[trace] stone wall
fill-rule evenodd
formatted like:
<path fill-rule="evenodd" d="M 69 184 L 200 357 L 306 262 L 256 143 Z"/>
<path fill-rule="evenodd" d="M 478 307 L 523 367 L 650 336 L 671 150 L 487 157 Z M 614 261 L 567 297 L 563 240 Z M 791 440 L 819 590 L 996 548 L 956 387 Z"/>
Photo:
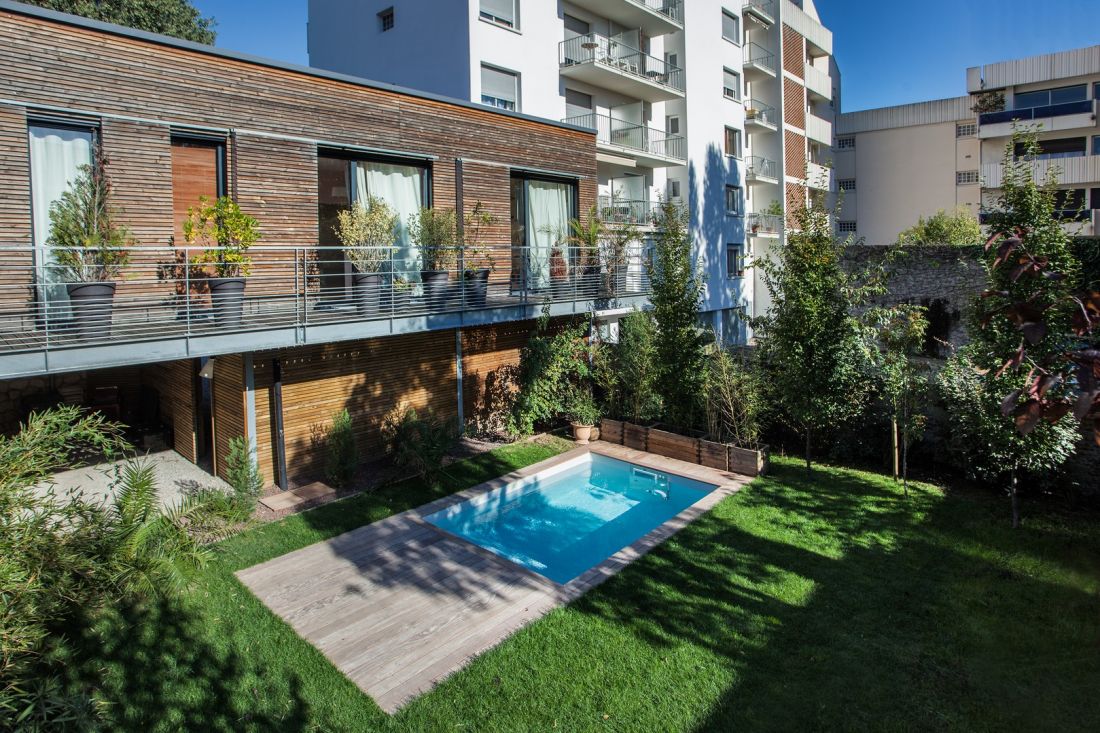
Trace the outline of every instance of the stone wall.
<path fill-rule="evenodd" d="M 59 403 L 70 404 L 80 404 L 84 397 L 86 380 L 83 372 L 46 376 L 38 376 L 9 380 L 0 380 L 0 433 L 11 434 L 17 430 L 21 421 L 25 419 L 29 411 L 40 409 Z"/>

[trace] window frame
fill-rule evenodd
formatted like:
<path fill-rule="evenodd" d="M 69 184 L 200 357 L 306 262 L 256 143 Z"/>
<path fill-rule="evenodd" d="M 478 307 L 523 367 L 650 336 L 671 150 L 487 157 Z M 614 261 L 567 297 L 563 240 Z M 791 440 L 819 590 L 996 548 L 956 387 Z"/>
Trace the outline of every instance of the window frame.
<path fill-rule="evenodd" d="M 728 67 L 723 67 L 723 98 L 737 102 L 743 102 L 743 91 L 742 87 L 743 81 L 742 75 L 738 72 Z M 731 90 L 726 84 L 729 74 L 736 78 L 736 96 L 732 96 L 726 92 Z"/>
<path fill-rule="evenodd" d="M 666 194 L 669 200 L 677 200 L 682 198 L 681 193 L 681 181 L 678 179 L 673 179 L 671 178 L 666 180 Z M 675 194 L 673 191 L 675 188 Z"/>
<path fill-rule="evenodd" d="M 857 220 L 837 220 L 837 233 L 854 234 L 858 233 L 858 224 Z"/>
<path fill-rule="evenodd" d="M 395 6 L 391 6 L 378 12 L 377 16 L 379 24 L 380 32 L 384 33 L 394 29 L 395 27 Z M 389 24 L 387 25 L 387 20 Z"/>
<path fill-rule="evenodd" d="M 739 279 L 744 277 L 745 269 L 745 248 L 743 243 L 726 243 L 726 271 L 727 279 Z M 730 266 L 731 262 L 731 255 L 736 263 L 736 267 L 731 270 Z"/>
<path fill-rule="evenodd" d="M 217 179 L 216 184 L 218 198 L 228 196 L 227 163 L 227 139 L 223 136 L 202 134 L 188 131 L 184 129 L 172 129 L 170 133 L 170 143 L 181 142 L 191 142 L 210 145 L 216 148 L 216 171 Z"/>
<path fill-rule="evenodd" d="M 741 17 L 723 6 L 721 10 L 723 18 L 722 19 L 721 31 L 723 39 L 738 46 L 742 45 L 743 30 L 742 27 Z M 733 20 L 736 25 L 737 35 L 737 39 L 729 38 L 725 33 L 726 18 Z"/>
<path fill-rule="evenodd" d="M 725 212 L 727 216 L 743 217 L 745 206 L 743 187 L 731 184 L 726 184 L 725 189 L 724 200 Z M 734 206 L 731 210 L 730 204 L 731 202 L 731 193 L 734 197 Z"/>
<path fill-rule="evenodd" d="M 520 73 L 509 69 L 482 62 L 480 66 L 482 73 L 480 77 L 480 81 L 482 86 L 481 95 L 481 104 L 489 108 L 509 112 L 521 112 L 522 108 L 521 95 L 522 86 Z M 485 100 L 487 96 L 484 91 L 484 75 L 483 73 L 485 69 L 512 76 L 515 82 L 515 98 L 512 108 L 505 107 L 487 102 Z M 489 96 L 490 100 L 499 98 Z"/>
<path fill-rule="evenodd" d="M 837 185 L 838 191 L 856 191 L 856 178 L 848 178 L 846 179 L 837 179 Z"/>
<path fill-rule="evenodd" d="M 956 171 L 956 185 L 975 185 L 980 183 L 980 177 L 978 169 L 970 169 L 972 170 Z"/>
<path fill-rule="evenodd" d="M 478 7 L 478 19 L 493 26 L 517 32 L 521 31 L 520 16 L 520 0 L 511 0 L 513 20 L 509 23 L 506 19 L 496 16 L 482 9 L 481 1 L 479 0 Z"/>
<path fill-rule="evenodd" d="M 956 123 L 956 139 L 976 137 L 977 133 L 977 122 L 966 122 L 964 123 Z"/>
<path fill-rule="evenodd" d="M 735 127 L 724 126 L 723 149 L 725 156 L 737 159 L 742 159 L 743 155 L 743 140 L 741 130 Z M 734 135 L 735 143 L 735 152 L 730 152 L 729 147 L 730 135 L 731 131 Z"/>
<path fill-rule="evenodd" d="M 847 150 L 856 148 L 856 139 L 854 135 L 836 137 L 836 150 Z"/>

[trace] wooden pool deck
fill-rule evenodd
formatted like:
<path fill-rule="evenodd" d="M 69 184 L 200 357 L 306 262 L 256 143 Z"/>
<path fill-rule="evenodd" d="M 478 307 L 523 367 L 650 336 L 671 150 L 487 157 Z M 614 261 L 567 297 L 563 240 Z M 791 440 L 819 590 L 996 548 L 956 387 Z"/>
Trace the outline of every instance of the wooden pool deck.
<path fill-rule="evenodd" d="M 302 637 L 311 643 L 388 713 L 392 713 L 522 627 L 556 607 L 564 605 L 618 572 L 745 484 L 749 478 L 598 441 L 434 502 L 237 572 L 238 578 Z M 570 460 L 589 451 L 717 485 L 717 489 L 641 539 L 563 586 L 427 523 L 423 518 L 448 506 Z"/>

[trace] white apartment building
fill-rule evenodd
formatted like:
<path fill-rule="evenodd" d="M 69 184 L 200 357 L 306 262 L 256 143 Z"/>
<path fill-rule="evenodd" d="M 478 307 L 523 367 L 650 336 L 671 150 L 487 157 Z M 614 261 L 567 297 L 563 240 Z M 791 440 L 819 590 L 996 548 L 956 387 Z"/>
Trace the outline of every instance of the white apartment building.
<path fill-rule="evenodd" d="M 864 237 L 868 244 L 885 245 L 893 243 L 901 231 L 938 210 L 965 206 L 980 217 L 980 207 L 991 205 L 997 197 L 1003 175 L 1002 159 L 1015 125 L 1036 128 L 1041 149 L 1033 166 L 1038 179 L 1054 167 L 1060 192 L 1058 204 L 1068 232 L 1081 236 L 1100 236 L 1100 128 L 1096 119 L 1100 100 L 1100 45 L 966 69 L 968 96 L 843 114 L 837 119 L 836 174 L 844 199 L 839 227 Z"/>
<path fill-rule="evenodd" d="M 597 131 L 599 208 L 603 219 L 651 228 L 654 208 L 661 199 L 673 199 L 688 207 L 698 258 L 707 276 L 701 318 L 729 343 L 743 342 L 749 336 L 744 315 L 760 311 L 750 262 L 783 234 L 783 215 L 768 216 L 769 206 L 782 208 L 788 196 L 806 195 L 806 168 L 826 163 L 839 80 L 831 55 L 831 33 L 821 25 L 811 0 L 453 0 L 310 0 L 308 42 L 311 65 L 578 125 Z M 814 185 L 829 189 L 828 171 L 815 169 Z"/>

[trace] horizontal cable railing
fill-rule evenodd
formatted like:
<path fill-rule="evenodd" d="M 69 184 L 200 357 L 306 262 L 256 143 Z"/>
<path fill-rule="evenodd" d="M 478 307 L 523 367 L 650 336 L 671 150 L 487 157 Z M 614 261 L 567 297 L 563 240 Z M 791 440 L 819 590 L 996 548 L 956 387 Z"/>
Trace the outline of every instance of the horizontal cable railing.
<path fill-rule="evenodd" d="M 640 199 L 633 199 L 605 196 L 599 196 L 598 201 L 598 211 L 602 220 L 609 223 L 622 224 L 650 225 L 655 221 L 661 205 L 661 201 Z"/>
<path fill-rule="evenodd" d="M 746 216 L 746 228 L 749 232 L 754 234 L 761 233 L 780 233 L 783 229 L 783 218 L 781 215 L 758 213 L 751 213 Z"/>
<path fill-rule="evenodd" d="M 752 122 L 772 126 L 777 126 L 778 119 L 774 108 L 755 99 L 751 99 L 745 102 L 745 116 L 746 122 Z"/>
<path fill-rule="evenodd" d="M 759 156 L 750 156 L 746 162 L 746 174 L 753 177 L 778 178 L 778 166 L 775 161 Z"/>
<path fill-rule="evenodd" d="M 446 264 L 425 265 L 425 251 L 359 248 L 354 253 L 341 247 L 252 246 L 246 272 L 233 272 L 233 262 L 209 250 L 202 263 L 194 258 L 204 250 L 179 247 L 135 247 L 117 273 L 104 282 L 72 282 L 73 269 L 43 261 L 43 251 L 27 247 L 0 247 L 0 353 L 213 335 L 433 315 L 567 301 L 600 301 L 648 294 L 647 253 L 641 242 L 617 253 L 562 243 L 528 247 L 500 245 L 459 254 L 454 248 L 442 248 Z M 93 250 L 81 252 L 87 262 Z"/>
<path fill-rule="evenodd" d="M 754 42 L 750 42 L 745 49 L 745 65 L 754 65 L 770 72 L 774 74 L 776 70 L 776 57 L 774 53 Z"/>
<path fill-rule="evenodd" d="M 683 5 L 682 0 L 627 0 L 636 5 L 640 5 L 661 14 L 678 23 L 683 23 Z"/>
<path fill-rule="evenodd" d="M 686 160 L 686 141 L 682 136 L 671 135 L 661 130 L 595 113 L 564 118 L 563 122 L 596 130 L 598 142 L 665 157 L 681 160 Z"/>
<path fill-rule="evenodd" d="M 590 33 L 562 41 L 559 45 L 560 50 L 559 63 L 564 67 L 590 63 L 600 64 L 680 92 L 685 90 L 683 70 L 668 63 L 663 59 L 649 55 L 622 42 L 596 33 Z"/>
<path fill-rule="evenodd" d="M 1092 113 L 1094 108 L 1094 100 L 1084 100 L 1029 108 L 984 113 L 979 116 L 979 123 L 984 125 L 1005 122 L 1039 119 L 1074 114 L 1085 114 Z"/>

